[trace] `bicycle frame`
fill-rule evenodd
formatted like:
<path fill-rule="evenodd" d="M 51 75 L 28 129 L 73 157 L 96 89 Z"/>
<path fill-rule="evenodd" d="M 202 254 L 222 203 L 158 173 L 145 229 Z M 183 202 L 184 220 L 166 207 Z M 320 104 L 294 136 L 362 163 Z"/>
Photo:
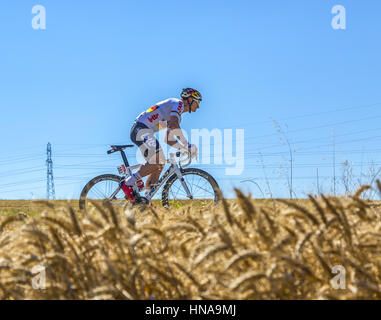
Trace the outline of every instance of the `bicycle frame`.
<path fill-rule="evenodd" d="M 172 174 L 176 174 L 179 180 L 184 188 L 189 199 L 193 198 L 189 189 L 185 182 L 181 172 L 181 166 L 179 166 L 175 159 L 175 155 L 180 155 L 180 152 L 175 153 L 170 153 L 170 159 L 165 162 L 171 164 L 171 165 L 155 184 L 149 193 L 146 197 L 149 202 L 161 187 L 161 186 L 165 184 L 168 179 Z M 128 174 L 131 175 L 133 170 L 139 167 L 141 165 L 129 166 L 127 158 L 124 152 L 124 150 L 120 150 L 121 155 Z M 112 200 L 116 194 L 121 190 L 119 186 L 110 197 Z M 135 191 L 138 193 L 136 186 L 134 186 Z"/>

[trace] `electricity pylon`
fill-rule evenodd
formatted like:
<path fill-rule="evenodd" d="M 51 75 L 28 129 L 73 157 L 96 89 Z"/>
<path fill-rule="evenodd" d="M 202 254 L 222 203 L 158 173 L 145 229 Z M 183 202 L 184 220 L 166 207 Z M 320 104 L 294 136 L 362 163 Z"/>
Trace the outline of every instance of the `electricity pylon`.
<path fill-rule="evenodd" d="M 51 149 L 51 145 L 49 142 L 47 145 L 47 158 L 46 162 L 47 168 L 47 199 L 55 199 L 55 190 L 53 176 L 53 162 L 51 156 L 52 154 Z"/>

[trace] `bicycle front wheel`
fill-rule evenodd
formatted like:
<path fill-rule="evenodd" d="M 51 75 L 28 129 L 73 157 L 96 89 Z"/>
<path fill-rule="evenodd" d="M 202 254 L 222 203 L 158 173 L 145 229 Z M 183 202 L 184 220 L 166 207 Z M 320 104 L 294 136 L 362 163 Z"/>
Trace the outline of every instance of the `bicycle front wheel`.
<path fill-rule="evenodd" d="M 79 207 L 81 210 L 89 208 L 90 199 L 102 203 L 102 201 L 106 199 L 110 200 L 112 204 L 123 205 L 127 203 L 124 192 L 120 188 L 119 184 L 121 177 L 111 174 L 106 174 L 95 177 L 86 184 L 81 193 L 79 203 Z"/>
<path fill-rule="evenodd" d="M 213 205 L 218 203 L 220 199 L 220 189 L 214 178 L 208 173 L 202 170 L 193 168 L 182 169 L 183 182 L 179 180 L 176 174 L 173 174 L 168 180 L 163 189 L 162 196 L 162 204 L 166 207 L 180 207 L 185 204 L 190 203 L 203 207 Z M 187 186 L 191 196 L 191 199 L 185 190 L 183 183 Z"/>

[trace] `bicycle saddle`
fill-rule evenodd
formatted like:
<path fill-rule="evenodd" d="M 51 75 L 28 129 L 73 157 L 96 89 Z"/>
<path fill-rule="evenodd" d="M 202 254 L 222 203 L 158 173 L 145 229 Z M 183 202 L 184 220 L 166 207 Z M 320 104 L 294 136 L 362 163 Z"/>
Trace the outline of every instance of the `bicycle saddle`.
<path fill-rule="evenodd" d="M 134 145 L 111 145 L 111 147 L 112 149 L 107 151 L 108 155 L 109 154 L 120 151 L 125 150 L 123 149 L 134 147 Z"/>

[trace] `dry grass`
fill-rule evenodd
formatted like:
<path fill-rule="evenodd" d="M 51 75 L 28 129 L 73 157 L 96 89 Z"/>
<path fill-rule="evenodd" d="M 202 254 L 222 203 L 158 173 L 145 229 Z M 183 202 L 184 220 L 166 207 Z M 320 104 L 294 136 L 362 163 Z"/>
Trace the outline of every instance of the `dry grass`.
<path fill-rule="evenodd" d="M 327 196 L 301 201 L 278 200 L 270 203 L 254 201 L 236 189 L 237 200 L 223 202 L 221 206 L 202 209 L 187 206 L 167 211 L 161 208 L 133 209 L 112 207 L 109 203 L 97 204 L 88 213 L 75 212 L 71 203 L 33 203 L 39 206 L 40 215 L 6 211 L 0 218 L 0 299 L 381 299 L 381 293 L 381 213 L 379 208 L 361 199 L 362 188 L 350 198 L 335 198 Z M 346 289 L 336 290 L 331 287 L 330 280 L 335 276 L 331 269 L 336 265 L 343 265 L 346 271 Z M 32 270 L 37 264 L 46 268 L 46 290 L 34 290 L 30 284 L 34 276 Z"/>

